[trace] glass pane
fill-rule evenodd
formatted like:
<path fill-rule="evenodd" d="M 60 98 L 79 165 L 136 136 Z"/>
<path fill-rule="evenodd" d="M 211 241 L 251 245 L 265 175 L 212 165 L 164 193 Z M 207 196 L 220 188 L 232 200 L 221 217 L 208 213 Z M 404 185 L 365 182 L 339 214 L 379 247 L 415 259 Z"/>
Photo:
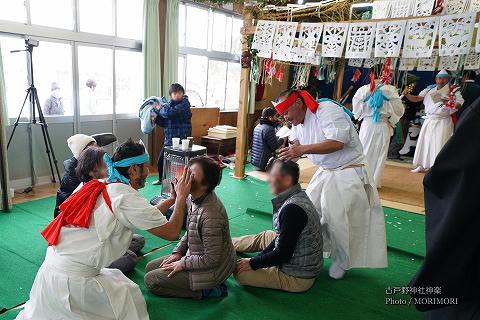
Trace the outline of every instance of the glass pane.
<path fill-rule="evenodd" d="M 194 55 L 187 55 L 186 78 L 186 93 L 189 97 L 191 105 L 194 106 L 205 106 L 207 74 L 208 62 L 207 57 L 200 56 Z"/>
<path fill-rule="evenodd" d="M 116 50 L 115 53 L 116 99 L 116 113 L 137 113 L 143 99 L 143 57 L 141 52 L 128 51 L 124 50 Z"/>
<path fill-rule="evenodd" d="M 187 6 L 186 27 L 186 47 L 193 47 L 203 49 L 207 49 L 207 45 L 208 23 L 209 11 L 205 9 L 198 8 L 193 6 Z"/>
<path fill-rule="evenodd" d="M 181 56 L 179 56 L 178 61 L 178 83 L 185 87 L 185 57 Z"/>
<path fill-rule="evenodd" d="M 225 87 L 227 68 L 227 62 L 222 61 L 210 60 L 208 68 L 208 76 L 207 97 L 207 101 L 206 105 L 210 107 L 218 107 L 223 110 L 225 102 Z"/>
<path fill-rule="evenodd" d="M 227 18 L 227 22 L 225 35 L 226 39 L 226 43 L 225 52 L 231 52 L 232 36 L 231 38 L 232 32 L 232 17 L 230 16 L 228 17 Z"/>
<path fill-rule="evenodd" d="M 142 40 L 143 20 L 143 0 L 117 0 L 117 36 L 119 37 Z"/>
<path fill-rule="evenodd" d="M 5 20 L 19 22 L 26 22 L 26 15 L 25 0 L 0 0 L 0 20 Z"/>
<path fill-rule="evenodd" d="M 185 5 L 181 4 L 179 6 L 178 32 L 179 46 L 185 46 L 185 18 L 186 12 Z"/>
<path fill-rule="evenodd" d="M 40 41 L 39 47 L 34 50 L 33 60 L 34 64 L 34 78 L 37 89 L 40 102 L 45 116 L 73 115 L 73 96 L 72 53 L 70 44 Z"/>
<path fill-rule="evenodd" d="M 241 70 L 240 63 L 235 63 L 229 62 L 228 65 L 227 83 L 226 92 L 226 97 L 225 110 L 238 110 L 239 103 L 240 85 L 240 78 Z"/>
<path fill-rule="evenodd" d="M 113 102 L 113 90 L 112 85 L 113 81 L 112 50 L 104 48 L 79 46 L 78 51 L 79 88 L 80 98 L 80 112 L 82 115 L 89 114 L 111 114 Z"/>
<path fill-rule="evenodd" d="M 113 6 L 112 4 L 113 0 L 79 0 L 80 31 L 100 34 L 113 35 Z"/>
<path fill-rule="evenodd" d="M 26 90 L 28 86 L 27 73 L 27 61 L 25 52 L 11 53 L 11 50 L 20 50 L 25 48 L 24 40 L 19 38 L 5 37 L 0 37 L 0 42 L 4 73 L 7 105 L 8 118 L 16 118 L 20 111 L 21 106 L 25 98 Z M 30 113 L 28 104 L 23 111 L 22 116 L 29 117 Z"/>
<path fill-rule="evenodd" d="M 215 51 L 226 51 L 226 30 L 227 18 L 225 14 L 214 12 L 213 17 L 212 42 L 211 49 Z"/>
<path fill-rule="evenodd" d="M 240 31 L 243 26 L 243 22 L 241 19 L 233 18 L 232 37 L 232 53 L 237 54 L 241 54 L 242 45 L 241 42 L 242 36 L 240 33 Z"/>
<path fill-rule="evenodd" d="M 32 25 L 33 24 L 54 27 L 73 30 L 74 23 L 73 12 L 73 0 L 30 0 L 31 16 Z"/>

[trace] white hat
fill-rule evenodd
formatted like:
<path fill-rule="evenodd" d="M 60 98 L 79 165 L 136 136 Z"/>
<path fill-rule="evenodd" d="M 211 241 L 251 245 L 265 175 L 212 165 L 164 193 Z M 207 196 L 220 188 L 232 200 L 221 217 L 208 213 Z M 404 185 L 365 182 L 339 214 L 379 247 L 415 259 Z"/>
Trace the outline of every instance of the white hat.
<path fill-rule="evenodd" d="M 451 76 L 445 69 L 441 69 L 437 75 L 436 74 L 437 79 L 439 77 L 451 77 Z"/>
<path fill-rule="evenodd" d="M 90 136 L 83 134 L 77 134 L 68 138 L 67 141 L 68 146 L 76 159 L 80 156 L 81 152 L 92 142 L 96 142 L 96 140 Z"/>

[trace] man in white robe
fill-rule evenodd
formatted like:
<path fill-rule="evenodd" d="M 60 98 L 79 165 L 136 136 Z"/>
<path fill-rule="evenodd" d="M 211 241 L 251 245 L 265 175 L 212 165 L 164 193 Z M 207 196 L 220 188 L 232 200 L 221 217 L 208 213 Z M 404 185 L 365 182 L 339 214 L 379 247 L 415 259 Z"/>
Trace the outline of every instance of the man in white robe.
<path fill-rule="evenodd" d="M 462 106 L 464 101 L 460 92 L 460 88 L 453 89 L 453 93 L 455 97 L 455 106 L 447 106 L 451 89 L 449 83 L 451 78 L 449 73 L 443 69 L 436 75 L 436 84 L 429 86 L 420 92 L 418 96 L 407 94 L 404 97 L 413 102 L 418 102 L 422 101 L 425 107 L 426 119 L 423 124 L 417 142 L 413 162 L 413 172 L 424 172 L 430 169 L 433 165 L 436 157 L 440 151 L 452 135 L 454 126 L 451 116 Z"/>
<path fill-rule="evenodd" d="M 159 237 L 169 240 L 177 240 L 183 223 L 185 203 L 191 184 L 191 176 L 188 171 L 178 183 L 175 188 L 177 195 L 154 207 L 137 190 L 143 187 L 149 170 L 144 164 L 149 161 L 143 145 L 129 140 L 117 148 L 112 158 L 106 154 L 104 159 L 109 169 L 108 184 L 101 180 L 93 180 L 87 183 L 64 202 L 60 207 L 61 212 L 42 233 L 49 243 L 45 259 L 37 274 L 27 302 L 23 311 L 18 314 L 17 319 L 33 319 L 37 320 L 62 319 L 102 320 L 106 319 L 149 320 L 145 301 L 137 284 L 129 280 L 120 270 L 104 268 L 125 253 L 129 246 L 135 229 L 146 230 Z M 169 222 L 162 213 L 175 203 L 175 208 Z"/>
<path fill-rule="evenodd" d="M 324 253 L 334 259 L 328 274 L 335 279 L 341 279 L 349 268 L 382 268 L 387 266 L 386 239 L 384 217 L 377 191 L 365 165 L 362 147 L 356 131 L 348 116 L 337 103 L 325 99 L 318 104 L 305 90 L 290 90 L 280 95 L 276 108 L 293 126 L 290 139 L 294 144 L 281 150 L 280 155 L 281 160 L 293 160 L 305 155 L 320 167 L 312 178 L 306 191 L 321 216 L 324 233 Z"/>
<path fill-rule="evenodd" d="M 393 135 L 395 126 L 403 115 L 405 110 L 404 106 L 397 92 L 396 87 L 376 81 L 376 87 L 372 93 L 370 83 L 359 88 L 352 99 L 353 111 L 355 118 L 363 121 L 361 125 L 359 136 L 367 162 L 373 176 L 374 181 L 377 188 L 381 188 L 381 180 L 388 152 L 391 136 Z"/>

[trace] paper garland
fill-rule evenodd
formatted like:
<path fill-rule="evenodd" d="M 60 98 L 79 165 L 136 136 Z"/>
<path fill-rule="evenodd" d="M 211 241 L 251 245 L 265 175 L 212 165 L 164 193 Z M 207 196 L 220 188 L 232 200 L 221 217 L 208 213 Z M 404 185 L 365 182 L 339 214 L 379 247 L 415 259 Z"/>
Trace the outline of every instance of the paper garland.
<path fill-rule="evenodd" d="M 439 36 L 439 43 L 440 47 L 439 54 L 441 56 L 450 56 L 455 55 L 468 54 L 470 49 L 475 21 L 476 15 L 475 13 L 464 13 L 453 15 L 440 17 Z"/>
<path fill-rule="evenodd" d="M 319 23 L 302 23 L 300 27 L 299 36 L 296 46 L 294 46 L 292 53 L 292 57 L 290 61 L 299 62 L 306 62 L 310 59 L 314 58 L 316 49 L 321 37 L 323 29 L 323 24 Z"/>
<path fill-rule="evenodd" d="M 398 20 L 396 21 L 386 21 L 377 23 L 375 41 L 375 57 L 399 57 L 405 31 L 406 20 Z"/>
<path fill-rule="evenodd" d="M 252 49 L 258 50 L 258 57 L 270 58 L 272 53 L 272 46 L 275 34 L 276 27 L 277 21 L 259 20 L 257 24 L 255 33 L 252 44 Z"/>
<path fill-rule="evenodd" d="M 407 17 L 410 15 L 412 7 L 412 0 L 393 0 L 395 1 L 391 1 L 390 12 L 390 17 L 393 18 L 398 18 Z"/>
<path fill-rule="evenodd" d="M 277 22 L 276 30 L 272 48 L 273 55 L 273 59 L 278 60 L 287 61 L 291 58 L 291 54 L 297 28 L 299 22 Z"/>
<path fill-rule="evenodd" d="M 469 6 L 469 0 L 445 0 L 445 6 L 443 12 L 442 10 L 442 14 L 446 15 L 453 14 L 457 14 L 465 12 L 466 10 Z"/>
<path fill-rule="evenodd" d="M 417 71 L 435 71 L 436 69 L 437 64 L 438 60 L 438 51 L 439 50 L 435 49 L 432 52 L 432 56 L 428 58 L 426 58 L 418 59 Z"/>
<path fill-rule="evenodd" d="M 325 23 L 323 28 L 322 51 L 322 57 L 341 57 L 343 53 L 346 38 L 349 24 L 347 23 Z"/>
<path fill-rule="evenodd" d="M 409 71 L 414 70 L 417 60 L 418 59 L 406 58 L 402 58 L 400 59 L 399 70 L 404 71 Z"/>
<path fill-rule="evenodd" d="M 435 4 L 435 0 L 416 0 L 414 4 L 412 9 L 414 17 L 415 16 L 430 16 L 434 7 Z"/>
<path fill-rule="evenodd" d="M 357 67 L 361 67 L 363 63 L 363 59 L 357 58 L 350 58 L 352 59 L 348 59 L 348 66 Z"/>
<path fill-rule="evenodd" d="M 422 58 L 431 56 L 438 29 L 439 19 L 435 17 L 426 17 L 428 18 L 423 18 L 408 20 L 406 27 L 402 58 Z"/>
<path fill-rule="evenodd" d="M 383 19 L 388 18 L 390 14 L 390 10 L 391 2 L 390 0 L 383 0 L 379 1 L 374 1 L 372 4 L 372 19 Z"/>
<path fill-rule="evenodd" d="M 458 69 L 460 58 L 459 56 L 442 56 L 444 57 L 440 57 L 439 62 L 438 68 L 440 69 L 444 69 L 450 71 L 455 71 Z"/>
<path fill-rule="evenodd" d="M 464 70 L 476 70 L 480 69 L 480 54 L 476 53 L 472 50 L 466 57 L 465 59 L 464 66 Z"/>
<path fill-rule="evenodd" d="M 347 40 L 347 44 L 345 58 L 370 58 L 372 53 L 373 46 L 375 37 L 376 22 L 363 22 L 359 23 L 350 23 L 349 28 Z"/>
<path fill-rule="evenodd" d="M 480 12 L 480 0 L 470 0 L 470 6 L 468 11 L 471 12 Z"/>

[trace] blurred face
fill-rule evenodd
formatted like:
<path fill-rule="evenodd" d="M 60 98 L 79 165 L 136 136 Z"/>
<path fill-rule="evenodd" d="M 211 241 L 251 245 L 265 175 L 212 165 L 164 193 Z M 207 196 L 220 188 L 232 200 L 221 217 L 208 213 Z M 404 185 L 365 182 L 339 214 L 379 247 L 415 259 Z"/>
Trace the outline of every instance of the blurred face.
<path fill-rule="evenodd" d="M 172 92 L 170 95 L 171 99 L 175 101 L 181 101 L 183 98 L 183 94 L 184 96 L 183 92 L 179 91 L 175 92 Z"/>
<path fill-rule="evenodd" d="M 146 179 L 149 175 L 149 171 L 148 167 L 144 164 L 140 165 L 134 164 L 130 166 L 128 171 L 130 176 L 130 186 L 136 190 L 143 188 L 145 185 Z"/>
<path fill-rule="evenodd" d="M 106 165 L 102 158 L 101 160 L 100 158 L 100 162 L 99 162 L 94 170 L 89 172 L 89 175 L 94 179 L 104 179 L 108 177 L 108 170 Z"/>
<path fill-rule="evenodd" d="M 281 165 L 277 163 L 278 164 L 274 164 L 269 173 L 268 177 L 268 181 L 271 188 L 271 192 L 275 195 L 278 195 L 283 192 L 289 188 L 293 185 L 292 177 L 282 175 L 281 170 Z"/>
<path fill-rule="evenodd" d="M 207 186 L 203 184 L 204 178 L 204 173 L 200 164 L 196 163 L 194 163 L 189 167 L 191 171 L 192 175 L 192 179 L 191 194 L 196 194 L 200 195 L 206 192 L 208 188 Z"/>
<path fill-rule="evenodd" d="M 306 111 L 306 106 L 305 106 L 300 98 L 297 98 L 295 102 L 292 105 L 283 115 L 284 119 L 289 122 L 293 125 L 295 126 L 304 122 Z M 284 99 L 279 100 L 283 102 Z"/>
<path fill-rule="evenodd" d="M 448 84 L 450 79 L 449 77 L 436 77 L 435 82 L 436 80 L 436 84 L 438 88 L 441 88 Z"/>

